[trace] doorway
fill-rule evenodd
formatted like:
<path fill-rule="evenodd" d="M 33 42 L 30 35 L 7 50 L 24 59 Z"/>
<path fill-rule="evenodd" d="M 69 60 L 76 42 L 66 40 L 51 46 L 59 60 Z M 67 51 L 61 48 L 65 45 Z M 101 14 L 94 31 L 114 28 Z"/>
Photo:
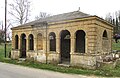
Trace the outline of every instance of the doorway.
<path fill-rule="evenodd" d="M 61 43 L 60 47 L 61 53 L 61 63 L 70 63 L 70 32 L 68 30 L 64 30 L 62 31 L 61 32 L 61 38 L 60 43 Z"/>
<path fill-rule="evenodd" d="M 23 34 L 21 36 L 21 49 L 20 54 L 20 58 L 26 58 L 26 36 L 27 35 Z"/>

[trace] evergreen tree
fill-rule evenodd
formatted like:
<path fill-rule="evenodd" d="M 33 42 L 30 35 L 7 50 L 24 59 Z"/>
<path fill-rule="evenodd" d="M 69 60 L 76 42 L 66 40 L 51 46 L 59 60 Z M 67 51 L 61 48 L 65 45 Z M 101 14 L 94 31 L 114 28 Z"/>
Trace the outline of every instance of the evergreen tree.
<path fill-rule="evenodd" d="M 118 33 L 119 29 L 118 31 L 118 24 L 119 26 L 118 22 L 118 18 L 116 16 L 116 23 L 115 27 L 116 27 L 115 33 Z"/>

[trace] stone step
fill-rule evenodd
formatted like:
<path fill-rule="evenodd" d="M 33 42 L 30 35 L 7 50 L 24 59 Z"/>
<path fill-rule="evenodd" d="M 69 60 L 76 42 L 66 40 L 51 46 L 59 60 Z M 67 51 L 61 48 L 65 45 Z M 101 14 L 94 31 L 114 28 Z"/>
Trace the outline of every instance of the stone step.
<path fill-rule="evenodd" d="M 18 61 L 18 63 L 21 63 L 25 61 L 27 59 L 25 58 L 19 58 Z"/>
<path fill-rule="evenodd" d="M 21 61 L 25 61 L 27 59 L 25 58 L 20 58 L 17 60 Z"/>
<path fill-rule="evenodd" d="M 70 67 L 70 64 L 58 64 L 58 66 L 69 67 Z"/>

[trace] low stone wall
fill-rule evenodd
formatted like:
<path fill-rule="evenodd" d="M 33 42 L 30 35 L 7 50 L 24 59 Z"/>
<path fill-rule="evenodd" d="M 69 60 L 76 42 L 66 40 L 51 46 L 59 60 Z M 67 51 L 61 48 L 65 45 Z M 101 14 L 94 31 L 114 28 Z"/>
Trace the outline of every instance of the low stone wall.
<path fill-rule="evenodd" d="M 116 65 L 116 62 L 111 62 L 113 61 L 109 62 L 97 62 L 97 69 L 114 69 Z"/>
<path fill-rule="evenodd" d="M 85 68 L 91 69 L 95 69 L 96 67 L 96 57 L 94 56 L 82 55 L 78 54 L 75 54 L 71 55 L 71 66 L 75 66 Z"/>
<path fill-rule="evenodd" d="M 37 56 L 37 52 L 33 51 L 27 51 L 26 54 L 27 58 L 33 58 Z"/>
<path fill-rule="evenodd" d="M 44 63 L 46 62 L 46 56 L 44 52 L 42 51 L 44 50 L 40 50 L 36 51 L 27 51 L 27 59 L 31 60 L 32 59 L 39 62 Z"/>
<path fill-rule="evenodd" d="M 27 52 L 27 59 L 31 59 L 32 58 L 37 61 L 42 63 L 46 63 L 46 53 L 42 51 L 40 52 L 41 51 L 37 52 L 29 52 L 31 51 Z M 57 53 L 49 53 L 51 52 L 47 53 L 47 62 L 50 63 L 56 64 L 59 63 L 59 54 Z"/>
<path fill-rule="evenodd" d="M 104 57 L 103 59 L 102 55 L 97 56 L 97 55 L 80 54 L 71 54 L 70 59 L 71 57 L 70 62 L 70 66 L 74 66 L 79 67 L 86 68 L 90 69 L 103 68 L 109 65 L 110 68 L 114 68 L 116 63 L 114 62 L 116 62 L 113 58 L 113 61 L 109 62 L 104 62 Z M 31 60 L 31 59 L 42 63 L 46 63 L 46 54 L 47 56 L 47 63 L 58 64 L 60 63 L 60 54 L 56 52 L 47 52 L 47 54 L 42 50 L 38 51 L 34 51 L 35 50 L 31 51 L 27 51 L 26 54 L 27 57 L 26 58 L 30 60 Z M 11 53 L 11 58 L 14 59 L 19 59 L 20 57 L 20 51 L 18 50 L 12 50 Z M 107 57 L 107 59 L 108 59 L 110 55 L 109 55 L 105 57 Z"/>
<path fill-rule="evenodd" d="M 57 64 L 58 64 L 60 60 L 59 53 L 48 53 L 48 63 Z"/>
<path fill-rule="evenodd" d="M 11 58 L 14 59 L 19 59 L 20 53 L 20 51 L 18 50 L 11 50 Z"/>
<path fill-rule="evenodd" d="M 59 64 L 60 60 L 60 54 L 56 52 L 48 52 L 47 54 L 45 52 L 41 51 L 27 51 L 26 53 L 27 59 L 31 60 L 31 59 L 42 63 L 46 63 L 46 55 L 47 55 L 47 62 L 50 63 L 55 64 Z M 91 69 L 95 69 L 96 67 L 96 57 L 94 56 L 87 55 L 75 54 L 71 54 L 71 56 L 70 65 L 73 66 L 81 67 Z M 11 58 L 14 59 L 19 59 L 20 53 L 20 51 L 18 50 L 12 50 L 11 53 Z"/>

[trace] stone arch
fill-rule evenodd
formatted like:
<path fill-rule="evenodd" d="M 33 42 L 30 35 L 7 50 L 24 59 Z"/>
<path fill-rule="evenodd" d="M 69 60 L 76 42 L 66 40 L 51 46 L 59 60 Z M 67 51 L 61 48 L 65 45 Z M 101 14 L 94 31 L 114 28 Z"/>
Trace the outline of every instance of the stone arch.
<path fill-rule="evenodd" d="M 21 41 L 20 48 L 21 48 L 20 55 L 21 53 L 20 57 L 22 58 L 26 58 L 26 36 L 23 32 L 23 34 L 21 34 Z"/>
<path fill-rule="evenodd" d="M 18 35 L 15 35 L 15 49 L 18 49 L 19 45 L 19 39 Z"/>
<path fill-rule="evenodd" d="M 34 37 L 31 33 L 28 37 L 28 49 L 30 50 L 34 50 Z"/>
<path fill-rule="evenodd" d="M 104 38 L 108 38 L 107 31 L 105 29 L 102 36 Z"/>
<path fill-rule="evenodd" d="M 75 34 L 76 35 L 75 46 L 75 51 L 81 53 L 85 53 L 85 39 L 86 33 L 82 30 L 77 30 Z"/>
<path fill-rule="evenodd" d="M 60 49 L 61 59 L 61 63 L 70 63 L 70 43 L 71 45 L 70 40 L 70 36 L 71 36 L 69 31 L 67 30 L 62 30 L 60 33 L 60 39 L 61 37 L 60 42 Z"/>
<path fill-rule="evenodd" d="M 37 36 L 37 50 L 43 50 L 43 35 L 40 33 L 38 33 Z"/>
<path fill-rule="evenodd" d="M 108 35 L 106 30 L 104 30 L 102 34 L 102 49 L 104 52 L 108 52 L 109 44 Z"/>
<path fill-rule="evenodd" d="M 56 36 L 54 32 L 51 32 L 49 35 L 49 40 L 50 44 L 49 42 L 50 47 L 50 51 L 56 51 Z"/>

